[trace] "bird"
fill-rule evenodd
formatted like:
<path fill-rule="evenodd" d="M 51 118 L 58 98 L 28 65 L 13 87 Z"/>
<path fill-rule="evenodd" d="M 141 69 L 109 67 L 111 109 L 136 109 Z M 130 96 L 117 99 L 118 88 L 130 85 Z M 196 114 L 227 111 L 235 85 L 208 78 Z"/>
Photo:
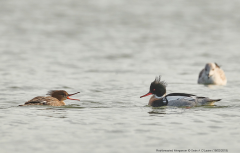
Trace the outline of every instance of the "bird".
<path fill-rule="evenodd" d="M 20 106 L 35 105 L 44 105 L 57 106 L 61 106 L 66 105 L 64 101 L 64 100 L 68 99 L 72 100 L 76 100 L 81 101 L 78 99 L 73 99 L 68 96 L 71 96 L 79 93 L 81 92 L 72 93 L 74 94 L 69 94 L 64 90 L 51 90 L 46 94 L 50 96 L 43 97 L 45 96 L 38 96 L 24 103 L 26 104 L 22 105 L 18 105 Z"/>
<path fill-rule="evenodd" d="M 221 85 L 225 85 L 227 84 L 227 80 L 224 72 L 217 63 L 208 63 L 204 66 L 206 67 L 200 71 L 198 78 L 198 84 L 210 84 Z"/>
<path fill-rule="evenodd" d="M 219 101 L 222 99 L 211 99 L 207 97 L 200 97 L 192 94 L 184 93 L 171 93 L 166 95 L 166 90 L 167 84 L 165 81 L 161 81 L 161 76 L 157 77 L 156 77 L 154 81 L 150 84 L 150 91 L 146 94 L 140 97 L 141 98 L 147 96 L 152 95 L 152 96 L 149 101 L 148 105 L 154 107 L 169 106 L 182 107 L 186 106 L 187 107 L 191 107 L 205 105 L 210 105 L 217 101 Z"/>

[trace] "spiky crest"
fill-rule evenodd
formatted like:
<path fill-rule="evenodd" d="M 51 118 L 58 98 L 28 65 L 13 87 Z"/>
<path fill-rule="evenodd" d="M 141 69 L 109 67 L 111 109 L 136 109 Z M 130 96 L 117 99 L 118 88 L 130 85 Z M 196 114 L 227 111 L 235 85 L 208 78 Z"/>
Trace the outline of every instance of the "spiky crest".
<path fill-rule="evenodd" d="M 65 90 L 51 90 L 49 91 L 48 92 L 46 95 L 51 95 L 56 92 L 63 91 Z"/>
<path fill-rule="evenodd" d="M 167 87 L 167 83 L 165 81 L 161 81 L 161 75 L 159 75 L 159 76 L 155 78 L 154 83 L 156 84 L 160 84 L 164 86 L 165 87 Z"/>

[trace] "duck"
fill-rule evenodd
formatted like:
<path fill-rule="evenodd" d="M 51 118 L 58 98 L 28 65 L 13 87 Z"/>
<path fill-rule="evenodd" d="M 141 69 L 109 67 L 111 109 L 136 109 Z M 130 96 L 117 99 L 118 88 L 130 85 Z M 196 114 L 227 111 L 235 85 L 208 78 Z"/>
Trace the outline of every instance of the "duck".
<path fill-rule="evenodd" d="M 68 99 L 72 100 L 76 100 L 81 101 L 78 99 L 73 99 L 69 97 L 71 96 L 79 93 L 81 92 L 72 93 L 74 94 L 69 94 L 64 90 L 51 90 L 46 94 L 50 96 L 43 97 L 45 96 L 38 96 L 24 103 L 24 105 L 19 105 L 19 106 L 36 105 L 43 105 L 58 106 L 62 106 L 66 105 L 64 101 L 64 100 Z"/>
<path fill-rule="evenodd" d="M 226 85 L 227 83 L 227 79 L 224 72 L 217 63 L 207 63 L 204 68 L 200 71 L 198 78 L 198 84 L 207 84 L 222 85 Z"/>
<path fill-rule="evenodd" d="M 154 81 L 150 84 L 150 91 L 146 94 L 140 97 L 140 98 L 152 95 L 152 96 L 149 101 L 148 105 L 154 107 L 170 106 L 181 107 L 191 107 L 205 105 L 212 105 L 214 102 L 222 100 L 220 99 L 211 99 L 207 97 L 199 97 L 193 94 L 183 93 L 171 93 L 166 95 L 166 90 L 167 84 L 165 81 L 161 81 L 161 76 L 157 77 L 156 77 Z"/>

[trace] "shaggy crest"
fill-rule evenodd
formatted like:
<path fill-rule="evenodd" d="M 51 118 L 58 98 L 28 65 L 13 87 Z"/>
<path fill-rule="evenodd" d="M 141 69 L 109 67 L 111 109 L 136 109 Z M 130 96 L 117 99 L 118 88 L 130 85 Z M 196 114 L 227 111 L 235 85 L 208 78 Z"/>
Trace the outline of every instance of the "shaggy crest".
<path fill-rule="evenodd" d="M 160 84 L 164 86 L 165 87 L 167 87 L 167 83 L 165 81 L 161 81 L 161 76 L 157 77 L 156 77 L 154 81 L 155 84 Z"/>
<path fill-rule="evenodd" d="M 51 95 L 55 92 L 60 91 L 64 91 L 62 90 L 52 90 L 48 91 L 49 92 L 45 95 Z"/>

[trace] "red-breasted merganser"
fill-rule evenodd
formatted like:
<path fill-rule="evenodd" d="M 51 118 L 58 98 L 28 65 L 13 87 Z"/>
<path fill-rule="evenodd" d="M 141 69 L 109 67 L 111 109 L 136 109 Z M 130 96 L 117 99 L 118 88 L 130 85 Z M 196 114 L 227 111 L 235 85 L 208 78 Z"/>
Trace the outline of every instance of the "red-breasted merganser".
<path fill-rule="evenodd" d="M 69 94 L 64 90 L 52 90 L 48 92 L 47 95 L 51 95 L 46 97 L 42 96 L 39 96 L 32 99 L 26 102 L 25 103 L 24 105 L 20 105 L 18 106 L 34 105 L 46 105 L 57 106 L 61 106 L 65 105 L 65 104 L 64 100 L 68 99 L 72 100 L 76 100 L 81 101 L 78 99 L 73 99 L 68 96 L 70 96 L 80 93 L 80 92 L 75 93 L 73 94 Z"/>
<path fill-rule="evenodd" d="M 198 83 L 201 84 L 209 84 L 222 85 L 226 85 L 227 81 L 226 77 L 224 72 L 217 63 L 208 63 L 204 66 L 206 67 L 200 71 L 202 72 L 199 73 L 198 79 Z"/>
<path fill-rule="evenodd" d="M 208 104 L 210 104 L 217 101 L 219 101 L 222 99 L 210 99 L 207 97 L 197 97 L 196 95 L 183 93 L 171 93 L 167 95 L 166 94 L 166 89 L 167 83 L 163 81 L 161 81 L 161 77 L 159 75 L 151 84 L 149 93 L 146 94 L 140 97 L 141 98 L 149 95 L 153 95 L 150 99 L 148 105 L 155 107 L 168 106 L 175 106 L 179 107 L 184 106 L 190 107 L 203 105 Z"/>

